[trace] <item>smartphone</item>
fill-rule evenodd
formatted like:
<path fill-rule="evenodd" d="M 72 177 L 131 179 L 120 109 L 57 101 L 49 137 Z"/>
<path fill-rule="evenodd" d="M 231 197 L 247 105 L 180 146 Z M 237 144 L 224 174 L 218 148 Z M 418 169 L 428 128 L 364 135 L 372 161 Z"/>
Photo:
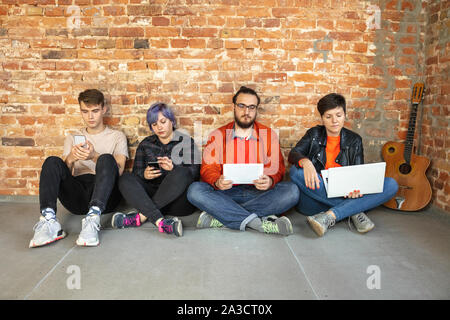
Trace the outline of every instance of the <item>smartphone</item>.
<path fill-rule="evenodd" d="M 158 162 L 156 161 L 151 161 L 147 162 L 147 165 L 154 168 L 155 169 L 161 170 L 160 169 L 160 167 Z"/>
<path fill-rule="evenodd" d="M 85 148 L 87 147 L 86 142 L 86 137 L 83 135 L 74 135 L 74 144 L 77 145 L 81 143 L 83 143 L 83 145 L 81 145 Z"/>

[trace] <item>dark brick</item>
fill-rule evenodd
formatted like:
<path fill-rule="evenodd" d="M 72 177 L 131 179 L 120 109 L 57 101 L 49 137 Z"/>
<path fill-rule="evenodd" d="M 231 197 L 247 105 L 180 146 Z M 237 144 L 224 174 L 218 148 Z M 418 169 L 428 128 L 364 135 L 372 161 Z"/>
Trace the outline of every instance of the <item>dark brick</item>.
<path fill-rule="evenodd" d="M 147 39 L 135 39 L 134 42 L 134 48 L 137 49 L 147 49 L 149 48 L 149 44 Z"/>
<path fill-rule="evenodd" d="M 76 51 L 57 51 L 52 50 L 48 51 L 44 51 L 42 54 L 42 58 L 45 59 L 75 59 L 77 58 L 77 54 Z"/>
<path fill-rule="evenodd" d="M 107 36 L 108 34 L 108 28 L 76 28 L 75 30 L 74 28 L 73 34 L 75 37 L 90 36 Z"/>
<path fill-rule="evenodd" d="M 68 37 L 68 29 L 46 29 L 46 36 L 61 36 Z"/>
<path fill-rule="evenodd" d="M 2 140 L 2 145 L 7 146 L 34 146 L 35 144 L 35 143 L 34 139 L 30 138 L 9 138 L 3 137 Z"/>

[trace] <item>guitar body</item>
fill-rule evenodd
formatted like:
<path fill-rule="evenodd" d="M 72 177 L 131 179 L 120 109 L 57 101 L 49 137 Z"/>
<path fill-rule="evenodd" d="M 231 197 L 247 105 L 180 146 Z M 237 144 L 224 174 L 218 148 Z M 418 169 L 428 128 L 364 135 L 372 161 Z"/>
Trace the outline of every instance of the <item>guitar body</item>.
<path fill-rule="evenodd" d="M 386 163 L 386 177 L 390 177 L 395 179 L 399 185 L 399 189 L 395 197 L 384 204 L 387 207 L 398 210 L 407 211 L 416 211 L 425 207 L 431 199 L 432 193 L 431 186 L 425 174 L 427 169 L 430 164 L 430 160 L 423 156 L 411 154 L 411 159 L 409 164 L 406 163 L 404 156 L 405 145 L 402 143 L 390 141 L 382 147 L 382 154 L 383 158 Z"/>

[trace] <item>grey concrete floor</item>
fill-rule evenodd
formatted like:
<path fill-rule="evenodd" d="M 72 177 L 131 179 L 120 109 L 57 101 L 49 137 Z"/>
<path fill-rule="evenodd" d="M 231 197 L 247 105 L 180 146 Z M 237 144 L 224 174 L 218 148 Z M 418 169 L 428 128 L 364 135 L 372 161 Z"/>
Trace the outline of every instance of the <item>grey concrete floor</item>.
<path fill-rule="evenodd" d="M 65 239 L 44 247 L 29 249 L 28 244 L 33 235 L 33 227 L 39 216 L 37 203 L 0 202 L 0 213 L 2 220 L 0 227 L 0 299 L 235 299 L 450 299 L 450 215 L 430 210 L 413 213 L 403 213 L 380 207 L 367 213 L 377 226 L 370 232 L 363 235 L 349 229 L 346 221 L 338 223 L 322 238 L 318 238 L 306 223 L 306 218 L 293 210 L 287 214 L 294 226 L 294 234 L 287 237 L 263 234 L 253 231 L 240 232 L 227 229 L 196 229 L 195 224 L 199 212 L 183 218 L 184 236 L 180 238 L 159 233 L 155 227 L 148 223 L 139 228 L 116 230 L 111 228 L 110 221 L 112 214 L 103 214 L 99 247 L 77 247 L 75 242 L 81 228 L 81 216 L 72 215 L 59 205 L 58 218 L 68 235 Z"/>

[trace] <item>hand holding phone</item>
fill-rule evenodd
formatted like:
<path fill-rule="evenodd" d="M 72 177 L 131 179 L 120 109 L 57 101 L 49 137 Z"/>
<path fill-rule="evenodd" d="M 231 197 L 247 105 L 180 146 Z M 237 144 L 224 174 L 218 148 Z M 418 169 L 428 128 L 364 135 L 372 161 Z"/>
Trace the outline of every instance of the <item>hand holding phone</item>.
<path fill-rule="evenodd" d="M 157 157 L 159 165 L 159 167 L 166 171 L 171 171 L 174 167 L 172 160 L 168 157 Z"/>
<path fill-rule="evenodd" d="M 158 162 L 147 162 L 147 166 L 145 170 L 144 171 L 144 178 L 148 180 L 154 179 L 162 175 Z"/>
<path fill-rule="evenodd" d="M 148 161 L 147 164 L 147 166 L 155 168 L 155 169 L 160 170 L 160 166 L 158 162 L 156 161 Z"/>
<path fill-rule="evenodd" d="M 74 135 L 74 144 L 72 148 L 71 154 L 75 157 L 75 160 L 92 160 L 99 156 L 99 155 L 95 150 L 93 144 L 89 141 L 88 141 L 84 135 Z"/>
<path fill-rule="evenodd" d="M 83 148 L 87 148 L 86 137 L 83 135 L 74 135 L 74 144 L 76 145 L 80 145 L 81 143 Z"/>

